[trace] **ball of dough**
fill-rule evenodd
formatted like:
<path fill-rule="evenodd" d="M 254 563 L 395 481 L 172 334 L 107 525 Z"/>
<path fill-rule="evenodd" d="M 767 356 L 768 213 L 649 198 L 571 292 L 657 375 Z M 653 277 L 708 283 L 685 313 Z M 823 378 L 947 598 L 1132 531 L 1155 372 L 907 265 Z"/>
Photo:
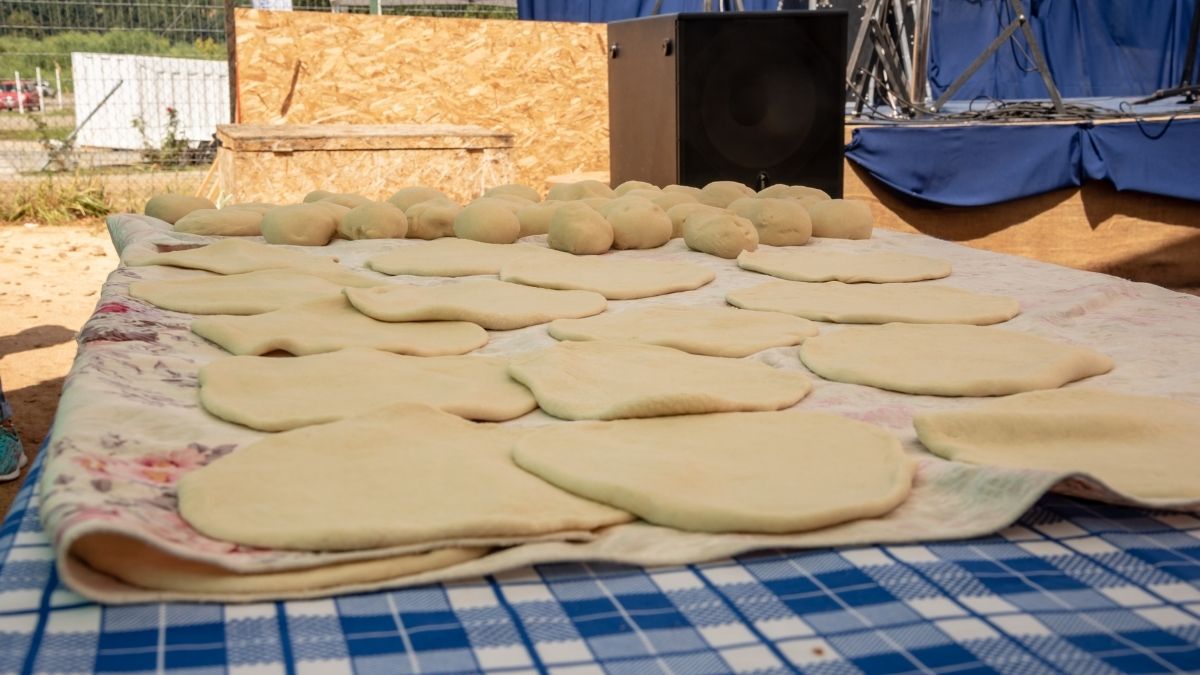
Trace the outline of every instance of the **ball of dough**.
<path fill-rule="evenodd" d="M 645 198 L 636 196 L 625 196 L 613 200 L 598 210 L 609 222 L 614 233 L 613 248 L 622 250 L 631 249 L 647 249 L 660 247 L 670 240 L 673 229 L 671 220 L 663 210 Z"/>
<path fill-rule="evenodd" d="M 261 223 L 264 213 L 253 209 L 232 206 L 221 209 L 200 209 L 190 212 L 174 223 L 174 231 L 202 235 L 239 236 L 256 236 L 261 234 Z"/>
<path fill-rule="evenodd" d="M 593 208 L 599 210 L 613 200 L 611 198 L 603 197 L 589 197 L 577 200 L 576 200 Z"/>
<path fill-rule="evenodd" d="M 723 208 L 737 199 L 745 197 L 752 197 L 756 194 L 752 189 L 740 183 L 733 181 L 714 181 L 702 188 L 697 198 L 702 203 Z"/>
<path fill-rule="evenodd" d="M 325 210 L 328 213 L 335 219 L 335 224 L 340 225 L 345 216 L 349 213 L 350 208 L 331 201 L 318 201 L 309 203 L 309 205 Z"/>
<path fill-rule="evenodd" d="M 529 205 L 518 210 L 517 215 L 521 228 L 519 237 L 544 234 L 548 234 L 550 221 L 555 211 L 566 202 L 555 200 L 546 201 Z"/>
<path fill-rule="evenodd" d="M 398 208 L 407 212 L 410 207 L 419 203 L 435 199 L 448 199 L 447 195 L 437 190 L 431 188 L 415 186 L 403 188 L 395 192 L 386 200 Z"/>
<path fill-rule="evenodd" d="M 537 202 L 541 201 L 541 195 L 534 189 L 528 186 L 520 184 L 506 184 L 487 189 L 482 196 L 487 197 L 499 197 L 507 195 L 521 198 L 529 202 Z"/>
<path fill-rule="evenodd" d="M 369 239 L 400 239 L 405 237 L 408 229 L 407 219 L 404 212 L 388 202 L 375 202 L 352 208 L 342 219 L 336 230 L 341 237 L 352 240 Z"/>
<path fill-rule="evenodd" d="M 357 194 L 341 193 L 335 193 L 316 201 L 333 203 L 351 209 L 361 206 L 374 203 L 372 200 Z"/>
<path fill-rule="evenodd" d="M 581 182 L 555 184 L 549 189 L 547 198 L 567 201 L 583 199 L 593 197 L 614 198 L 614 192 L 607 184 L 594 180 L 586 180 Z"/>
<path fill-rule="evenodd" d="M 478 203 L 490 203 L 494 205 L 503 207 L 511 211 L 514 215 L 524 207 L 531 205 L 531 202 L 525 199 L 511 195 L 500 195 L 491 197 L 481 197 L 472 201 L 467 205 Z"/>
<path fill-rule="evenodd" d="M 319 203 L 302 204 L 281 206 L 269 211 L 263 216 L 261 224 L 262 235 L 268 243 L 309 246 L 322 246 L 329 243 L 338 227 L 338 220 L 329 209 L 325 208 Z"/>
<path fill-rule="evenodd" d="M 251 202 L 245 203 L 233 204 L 222 207 L 222 210 L 248 210 L 263 214 L 280 205 L 267 203 Z"/>
<path fill-rule="evenodd" d="M 638 190 L 645 190 L 657 192 L 661 190 L 657 186 L 643 181 L 631 180 L 620 184 L 613 191 L 616 197 L 624 196 L 631 191 Z"/>
<path fill-rule="evenodd" d="M 828 200 L 830 196 L 822 190 L 805 186 L 793 186 L 777 184 L 765 188 L 756 195 L 761 198 L 781 198 L 798 200 L 803 203 Z"/>
<path fill-rule="evenodd" d="M 749 220 L 729 213 L 720 214 L 701 211 L 690 215 L 685 221 L 683 229 L 684 241 L 689 248 L 712 255 L 728 259 L 735 259 L 743 251 L 754 251 L 758 246 L 757 230 Z"/>
<path fill-rule="evenodd" d="M 694 201 L 678 204 L 667 209 L 667 214 L 672 223 L 672 238 L 683 237 L 683 226 L 687 217 L 697 212 L 728 213 L 724 209 L 703 204 Z"/>
<path fill-rule="evenodd" d="M 674 206 L 685 203 L 698 203 L 698 200 L 690 194 L 682 192 L 661 192 L 648 198 L 651 202 L 655 204 L 665 211 L 667 211 Z"/>
<path fill-rule="evenodd" d="M 606 253 L 611 247 L 614 237 L 613 228 L 601 214 L 591 207 L 581 203 L 568 203 L 557 208 L 550 220 L 547 243 L 550 248 L 578 255 Z"/>
<path fill-rule="evenodd" d="M 805 205 L 812 220 L 812 236 L 848 239 L 868 239 L 872 237 L 873 223 L 873 216 L 869 206 L 866 202 L 855 200 L 834 199 L 814 202 Z"/>
<path fill-rule="evenodd" d="M 428 240 L 454 236 L 453 226 L 454 218 L 462 208 L 459 204 L 446 198 L 437 198 L 414 204 L 405 212 L 408 223 L 407 238 L 416 238 Z"/>
<path fill-rule="evenodd" d="M 673 184 L 662 188 L 662 192 L 679 193 L 691 195 L 695 200 L 699 201 L 701 190 L 695 187 Z"/>
<path fill-rule="evenodd" d="M 617 197 L 634 196 L 642 197 L 647 199 L 651 199 L 664 193 L 660 190 L 654 189 L 631 189 L 617 195 Z"/>
<path fill-rule="evenodd" d="M 453 223 L 454 234 L 459 238 L 497 244 L 509 244 L 515 242 L 520 233 L 520 222 L 514 212 L 499 199 L 480 199 L 469 204 L 456 214 Z"/>
<path fill-rule="evenodd" d="M 803 204 L 796 200 L 769 198 L 743 198 L 730 203 L 727 210 L 752 222 L 757 230 L 759 243 L 775 246 L 798 246 L 806 244 L 811 239 L 813 227 L 808 211 Z"/>
<path fill-rule="evenodd" d="M 181 218 L 191 212 L 201 209 L 216 209 L 216 205 L 211 200 L 201 197 L 166 193 L 153 196 L 146 204 L 144 211 L 145 215 L 157 218 L 173 225 Z"/>
<path fill-rule="evenodd" d="M 333 192 L 324 190 L 313 190 L 306 194 L 301 203 L 310 203 L 320 201 L 337 194 Z"/>

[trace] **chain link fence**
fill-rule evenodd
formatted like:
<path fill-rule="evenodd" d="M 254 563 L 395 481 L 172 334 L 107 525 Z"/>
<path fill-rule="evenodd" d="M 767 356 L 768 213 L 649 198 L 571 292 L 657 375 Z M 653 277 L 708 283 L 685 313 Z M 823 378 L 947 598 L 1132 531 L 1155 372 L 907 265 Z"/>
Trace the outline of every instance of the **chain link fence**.
<path fill-rule="evenodd" d="M 97 216 L 113 211 L 138 210 L 151 194 L 166 191 L 195 193 L 212 177 L 215 126 L 230 121 L 225 1 L 215 0 L 0 0 L 0 221 L 41 223 Z M 480 18 L 517 18 L 516 0 L 421 2 L 400 0 L 261 0 L 261 5 L 290 5 L 293 10 Z M 236 7 L 250 7 L 250 0 L 237 0 Z"/>

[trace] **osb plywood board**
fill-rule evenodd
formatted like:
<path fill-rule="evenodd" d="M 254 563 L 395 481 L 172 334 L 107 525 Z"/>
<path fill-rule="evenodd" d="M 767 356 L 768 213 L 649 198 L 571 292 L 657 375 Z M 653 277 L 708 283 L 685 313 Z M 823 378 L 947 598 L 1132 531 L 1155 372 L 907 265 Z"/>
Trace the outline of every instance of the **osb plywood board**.
<path fill-rule="evenodd" d="M 387 149 L 366 151 L 322 150 L 285 153 L 263 152 L 236 152 L 223 148 L 219 154 L 222 203 L 259 202 L 282 204 L 300 202 L 309 191 L 317 189 L 358 194 L 377 200 L 385 199 L 398 189 L 407 186 L 433 186 L 462 203 L 480 194 L 485 187 L 513 182 L 513 173 L 506 149 Z"/>
<path fill-rule="evenodd" d="M 608 169 L 608 105 L 605 25 L 415 17 L 387 17 L 309 12 L 279 12 L 238 9 L 236 15 L 238 98 L 241 122 L 249 124 L 438 124 L 473 125 L 513 135 L 514 179 L 540 189 L 548 175 Z"/>
<path fill-rule="evenodd" d="M 237 152 L 259 151 L 288 152 L 307 150 L 445 149 L 509 148 L 512 144 L 512 135 L 495 132 L 475 126 L 461 125 L 356 125 L 331 124 L 327 125 L 306 124 L 263 125 L 238 124 L 234 125 L 217 125 L 217 136 L 223 146 Z"/>

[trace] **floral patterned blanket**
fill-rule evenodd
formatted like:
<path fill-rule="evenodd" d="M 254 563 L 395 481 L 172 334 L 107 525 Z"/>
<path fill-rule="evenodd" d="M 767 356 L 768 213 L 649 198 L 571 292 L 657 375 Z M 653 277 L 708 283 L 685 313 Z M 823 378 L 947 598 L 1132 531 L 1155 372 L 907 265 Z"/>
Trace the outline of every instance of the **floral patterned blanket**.
<path fill-rule="evenodd" d="M 198 368 L 227 354 L 188 330 L 192 316 L 159 309 L 127 296 L 128 285 L 135 280 L 184 278 L 208 273 L 173 268 L 121 266 L 110 275 L 94 315 L 79 334 L 79 352 L 66 383 L 49 442 L 41 484 L 41 519 L 56 548 L 60 574 L 81 594 L 105 602 L 140 602 L 177 599 L 240 600 L 331 594 L 476 576 L 533 563 L 588 559 L 654 566 L 710 560 L 755 549 L 908 542 L 981 536 L 1007 526 L 1050 488 L 1116 502 L 1131 502 L 1087 477 L 975 467 L 943 461 L 921 450 L 910 421 L 918 412 L 969 407 L 978 400 L 906 395 L 814 378 L 814 390 L 797 407 L 845 415 L 889 429 L 920 461 L 912 497 L 889 515 L 796 535 L 716 535 L 681 532 L 644 523 L 616 526 L 594 534 L 533 542 L 494 541 L 492 554 L 448 568 L 366 585 L 345 585 L 309 593 L 214 595 L 147 590 L 95 573 L 71 554 L 71 544 L 89 533 L 134 537 L 180 559 L 204 561 L 238 573 L 308 568 L 417 550 L 423 547 L 353 552 L 305 552 L 255 549 L 203 537 L 178 516 L 174 485 L 183 475 L 265 435 L 212 417 L 198 405 Z M 1112 372 L 1075 385 L 1200 401 L 1200 298 L 1110 277 L 972 249 L 927 237 L 880 230 L 868 241 L 815 240 L 810 246 L 840 251 L 896 251 L 950 260 L 955 270 L 950 278 L 928 282 L 1017 297 L 1024 312 L 1002 327 L 1091 347 L 1110 355 L 1118 364 Z M 657 250 L 611 252 L 622 257 L 690 262 L 715 269 L 718 280 L 696 291 L 610 304 L 721 306 L 728 291 L 770 280 L 727 261 L 688 250 L 679 239 Z M 145 252 L 209 243 L 216 239 L 172 232 L 167 224 L 145 216 L 119 215 L 108 218 L 110 236 L 123 259 Z M 475 353 L 509 356 L 554 344 L 544 325 L 490 334 L 491 341 Z M 420 245 L 420 241 L 338 241 L 309 253 L 338 256 L 343 265 L 365 274 L 364 260 L 390 247 Z M 794 348 L 776 348 L 748 357 L 778 368 L 804 370 Z M 533 425 L 560 423 L 538 410 L 508 424 Z M 445 279 L 400 277 L 404 283 L 438 284 Z M 525 240 L 544 246 L 544 236 Z M 823 333 L 841 329 L 822 324 Z"/>

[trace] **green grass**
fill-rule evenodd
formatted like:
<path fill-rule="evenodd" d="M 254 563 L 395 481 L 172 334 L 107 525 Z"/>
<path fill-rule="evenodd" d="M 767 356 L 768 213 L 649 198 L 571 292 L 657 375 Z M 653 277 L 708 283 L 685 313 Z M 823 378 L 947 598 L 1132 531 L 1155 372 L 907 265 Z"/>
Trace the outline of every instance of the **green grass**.
<path fill-rule="evenodd" d="M 19 189 L 0 205 L 0 220 L 18 222 L 27 221 L 53 225 L 77 220 L 83 218 L 92 218 L 106 215 L 112 211 L 102 185 L 94 181 L 77 176 L 66 178 L 52 179 Z"/>
<path fill-rule="evenodd" d="M 37 128 L 29 128 L 27 129 L 0 129 L 0 141 L 40 141 L 44 138 Z M 73 129 L 70 127 L 49 127 L 46 132 L 46 138 L 52 140 L 62 140 L 66 138 Z"/>

